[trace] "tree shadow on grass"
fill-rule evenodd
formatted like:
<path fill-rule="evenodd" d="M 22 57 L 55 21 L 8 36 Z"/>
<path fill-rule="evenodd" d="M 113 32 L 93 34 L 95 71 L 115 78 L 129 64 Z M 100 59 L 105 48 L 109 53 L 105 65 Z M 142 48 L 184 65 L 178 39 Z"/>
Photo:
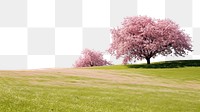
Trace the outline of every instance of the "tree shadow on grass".
<path fill-rule="evenodd" d="M 174 68 L 189 67 L 200 67 L 200 60 L 176 60 L 178 61 L 173 61 L 157 62 L 147 65 L 148 64 L 139 64 L 129 65 L 125 65 L 129 68 Z"/>

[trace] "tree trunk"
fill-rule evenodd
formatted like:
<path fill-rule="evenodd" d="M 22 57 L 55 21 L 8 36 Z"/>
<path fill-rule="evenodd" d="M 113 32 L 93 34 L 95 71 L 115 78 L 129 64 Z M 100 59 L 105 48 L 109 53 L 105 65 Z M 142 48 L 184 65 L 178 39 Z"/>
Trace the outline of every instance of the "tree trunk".
<path fill-rule="evenodd" d="M 147 64 L 150 64 L 150 58 L 146 58 L 147 62 Z"/>
<path fill-rule="evenodd" d="M 94 66 L 92 62 L 90 62 L 90 66 L 93 67 Z"/>

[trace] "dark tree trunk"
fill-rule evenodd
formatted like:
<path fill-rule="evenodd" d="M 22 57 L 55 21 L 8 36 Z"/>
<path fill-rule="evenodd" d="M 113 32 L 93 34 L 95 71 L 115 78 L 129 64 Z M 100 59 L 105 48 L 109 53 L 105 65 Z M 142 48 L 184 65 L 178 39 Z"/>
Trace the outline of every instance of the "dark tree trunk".
<path fill-rule="evenodd" d="M 94 66 L 92 62 L 90 62 L 90 66 L 93 67 Z"/>
<path fill-rule="evenodd" d="M 147 64 L 150 64 L 150 58 L 146 58 L 147 62 Z"/>

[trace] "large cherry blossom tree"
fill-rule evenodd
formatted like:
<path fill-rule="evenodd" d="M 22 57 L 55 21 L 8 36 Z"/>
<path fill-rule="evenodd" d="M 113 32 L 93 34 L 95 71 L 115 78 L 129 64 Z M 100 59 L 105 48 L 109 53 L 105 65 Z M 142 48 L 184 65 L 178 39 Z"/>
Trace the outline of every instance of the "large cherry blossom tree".
<path fill-rule="evenodd" d="M 177 56 L 183 56 L 187 54 L 188 52 L 192 51 L 192 48 L 190 36 L 180 29 L 179 25 L 169 19 L 155 19 L 145 16 L 136 16 L 134 17 L 129 17 L 125 18 L 123 23 L 121 27 L 118 27 L 111 30 L 112 37 L 112 41 L 111 46 L 108 51 L 113 55 L 116 55 L 116 58 L 123 57 L 123 63 L 125 64 L 130 61 L 134 60 L 140 60 L 145 59 L 147 60 L 147 64 L 150 64 L 150 59 L 160 55 L 166 56 L 170 54 L 174 54 Z"/>
<path fill-rule="evenodd" d="M 110 65 L 110 62 L 106 61 L 103 57 L 103 54 L 100 52 L 92 50 L 86 49 L 82 51 L 82 57 L 81 55 L 77 61 L 76 61 L 74 66 L 77 67 L 88 67 L 97 66 Z"/>

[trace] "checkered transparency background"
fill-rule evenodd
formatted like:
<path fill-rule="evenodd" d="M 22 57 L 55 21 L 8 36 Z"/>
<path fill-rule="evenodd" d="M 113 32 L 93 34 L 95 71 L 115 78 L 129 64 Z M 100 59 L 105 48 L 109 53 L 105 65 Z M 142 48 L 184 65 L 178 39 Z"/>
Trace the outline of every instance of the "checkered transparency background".
<path fill-rule="evenodd" d="M 110 28 L 112 28 L 120 25 L 124 17 L 130 16 L 145 15 L 157 18 L 170 18 L 180 25 L 192 38 L 193 42 L 193 49 L 194 51 L 184 58 L 180 57 L 177 58 L 172 56 L 165 57 L 159 56 L 151 61 L 159 61 L 181 59 L 200 59 L 200 0 L 0 0 L 0 69 L 32 69 L 39 68 L 70 67 L 80 55 L 82 50 L 86 48 L 102 51 L 106 50 L 111 42 L 110 33 Z M 105 53 L 104 57 L 116 64 L 120 64 L 122 59 L 116 60 L 115 57 Z M 144 61 L 140 61 L 136 63 L 143 62 Z"/>

